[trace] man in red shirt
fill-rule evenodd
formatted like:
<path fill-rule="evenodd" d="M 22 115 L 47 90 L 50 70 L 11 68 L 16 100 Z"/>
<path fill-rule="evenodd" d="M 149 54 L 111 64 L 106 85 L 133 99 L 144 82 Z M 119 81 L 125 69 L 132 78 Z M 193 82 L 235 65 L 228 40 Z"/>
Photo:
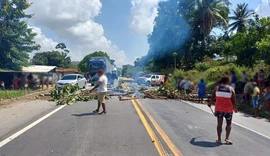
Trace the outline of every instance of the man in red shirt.
<path fill-rule="evenodd" d="M 232 142 L 229 138 L 229 137 L 231 130 L 231 125 L 232 121 L 233 111 L 237 112 L 236 99 L 235 91 L 234 90 L 229 84 L 230 84 L 230 80 L 229 77 L 225 76 L 222 78 L 221 79 L 219 85 L 218 84 L 213 92 L 213 93 L 209 103 L 208 105 L 210 108 L 215 98 L 216 100 L 215 111 L 215 115 L 217 118 L 218 123 L 217 128 L 217 132 L 218 138 L 216 141 L 217 143 L 221 143 L 221 137 L 223 121 L 223 118 L 227 119 L 226 120 L 227 125 L 226 126 L 226 138 L 225 140 L 226 144 L 232 144 Z"/>

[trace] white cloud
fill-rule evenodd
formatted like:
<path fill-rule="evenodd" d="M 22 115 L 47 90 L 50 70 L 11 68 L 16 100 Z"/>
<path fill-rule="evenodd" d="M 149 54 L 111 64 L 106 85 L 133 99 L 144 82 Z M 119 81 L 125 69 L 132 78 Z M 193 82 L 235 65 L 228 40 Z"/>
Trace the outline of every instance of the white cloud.
<path fill-rule="evenodd" d="M 103 26 L 95 22 L 95 17 L 99 15 L 102 7 L 102 3 L 98 0 L 78 0 L 74 1 L 60 0 L 40 0 L 38 1 L 30 0 L 34 2 L 29 11 L 30 12 L 35 14 L 34 18 L 31 22 L 35 24 L 36 27 L 44 27 L 49 28 L 60 41 L 59 42 L 67 41 L 67 45 L 71 52 L 70 54 L 73 60 L 81 60 L 85 56 L 90 53 L 94 51 L 104 51 L 108 53 L 111 58 L 116 60 L 116 65 L 122 65 L 130 62 L 127 58 L 125 53 L 104 36 L 104 31 Z"/>
<path fill-rule="evenodd" d="M 270 16 L 270 1 L 268 0 L 261 0 L 261 2 L 257 7 L 255 11 L 257 11 L 255 12 L 261 16 L 259 17 L 266 17 Z"/>
<path fill-rule="evenodd" d="M 57 44 L 57 42 L 54 42 L 51 38 L 47 38 L 42 32 L 40 28 L 36 27 L 31 27 L 33 31 L 33 32 L 37 34 L 37 37 L 36 35 L 34 39 L 40 46 L 41 44 L 41 49 L 39 51 L 43 52 L 44 51 L 49 51 L 54 50 Z"/>
<path fill-rule="evenodd" d="M 157 12 L 158 2 L 161 0 L 131 0 L 132 7 L 131 10 L 132 21 L 131 22 L 130 27 L 134 32 L 146 35 L 150 34 L 153 30 L 154 24 L 154 20 L 157 15 L 158 11 Z"/>

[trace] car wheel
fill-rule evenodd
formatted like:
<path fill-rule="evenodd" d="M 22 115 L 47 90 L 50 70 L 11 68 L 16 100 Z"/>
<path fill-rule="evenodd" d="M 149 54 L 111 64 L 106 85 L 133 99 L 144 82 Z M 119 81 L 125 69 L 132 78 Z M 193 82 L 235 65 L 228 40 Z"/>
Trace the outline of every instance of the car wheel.
<path fill-rule="evenodd" d="M 83 89 L 85 89 L 87 85 L 87 82 L 85 82 L 85 86 L 84 84 Z"/>
<path fill-rule="evenodd" d="M 150 81 L 147 81 L 146 85 L 148 86 L 152 86 L 151 85 Z"/>

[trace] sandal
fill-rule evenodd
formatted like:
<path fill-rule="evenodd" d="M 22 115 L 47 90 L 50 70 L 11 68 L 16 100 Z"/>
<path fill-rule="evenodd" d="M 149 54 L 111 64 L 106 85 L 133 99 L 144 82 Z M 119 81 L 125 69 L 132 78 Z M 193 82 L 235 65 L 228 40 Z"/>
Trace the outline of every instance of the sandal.
<path fill-rule="evenodd" d="M 104 112 L 99 113 L 100 115 L 105 114 L 106 116 L 107 112 L 102 111 Z"/>
<path fill-rule="evenodd" d="M 233 143 L 231 140 L 227 139 L 225 139 L 225 144 L 228 145 L 232 145 Z"/>
<path fill-rule="evenodd" d="M 222 144 L 222 142 L 218 140 L 216 140 L 217 145 L 218 144 Z"/>
<path fill-rule="evenodd" d="M 98 108 L 97 110 L 94 110 L 93 113 L 99 113 L 99 112 Z"/>

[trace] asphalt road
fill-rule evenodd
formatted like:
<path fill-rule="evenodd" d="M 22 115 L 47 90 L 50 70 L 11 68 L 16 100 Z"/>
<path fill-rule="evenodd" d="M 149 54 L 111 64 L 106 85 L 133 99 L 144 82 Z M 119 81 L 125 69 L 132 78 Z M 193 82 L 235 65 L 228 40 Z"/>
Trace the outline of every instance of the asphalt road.
<path fill-rule="evenodd" d="M 96 102 L 80 103 L 64 107 L 54 114 L 42 121 L 38 124 L 20 135 L 0 148 L 0 156 L 109 156 L 156 156 L 160 155 L 159 149 L 164 148 L 169 155 L 174 155 L 171 147 L 175 147 L 185 156 L 193 156 L 197 155 L 204 156 L 226 156 L 230 155 L 245 156 L 268 156 L 270 152 L 270 139 L 264 137 L 244 128 L 234 125 L 232 131 L 231 138 L 234 142 L 234 145 L 218 145 L 215 143 L 216 135 L 216 120 L 211 114 L 183 102 L 170 100 L 140 100 L 143 106 L 164 132 L 165 134 L 161 134 L 160 130 L 156 129 L 153 122 L 139 104 L 135 104 L 130 101 L 119 102 L 117 98 L 107 102 L 108 108 L 108 115 L 95 115 L 91 113 L 96 107 Z M 157 139 L 153 139 L 155 133 Z M 169 138 L 164 139 L 165 135 Z"/>
<path fill-rule="evenodd" d="M 234 145 L 219 145 L 215 143 L 216 138 L 216 118 L 211 114 L 194 107 L 183 102 L 170 100 L 166 101 L 158 100 L 143 100 L 142 102 L 145 107 L 178 148 L 184 156 L 193 156 L 197 155 L 206 156 L 226 156 L 230 155 L 243 156 L 266 156 L 270 155 L 270 140 L 255 133 L 243 128 L 233 124 L 231 135 L 231 139 L 234 143 Z M 225 134 L 223 129 L 223 139 L 225 139 Z"/>

